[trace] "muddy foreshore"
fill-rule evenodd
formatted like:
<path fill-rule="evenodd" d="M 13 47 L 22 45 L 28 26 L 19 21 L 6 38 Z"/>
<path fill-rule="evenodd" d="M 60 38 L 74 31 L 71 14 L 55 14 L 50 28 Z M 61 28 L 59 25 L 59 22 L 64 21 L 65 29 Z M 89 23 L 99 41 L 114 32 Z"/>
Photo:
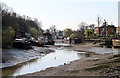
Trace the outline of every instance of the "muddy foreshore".
<path fill-rule="evenodd" d="M 26 63 L 29 62 L 33 61 L 34 60 L 39 59 L 37 58 L 43 56 L 52 52 L 54 52 L 54 50 L 43 47 L 33 47 L 33 49 L 25 50 L 19 49 L 21 50 L 17 49 L 13 49 L 15 48 L 9 49 L 4 49 L 2 52 L 2 69 L 5 68 L 13 67 L 17 66 L 21 66 L 21 65 Z"/>
<path fill-rule="evenodd" d="M 119 72 L 120 67 L 120 63 L 119 60 L 115 60 L 118 59 L 120 59 L 119 57 L 111 58 L 115 56 L 115 54 L 111 52 L 104 52 L 96 53 L 93 49 L 91 52 L 90 48 L 94 47 L 98 47 L 99 45 L 99 43 L 95 44 L 89 43 L 83 43 L 85 44 L 72 45 L 72 47 L 66 47 L 69 49 L 78 51 L 82 51 L 94 54 L 92 57 L 84 59 L 81 59 L 70 62 L 70 64 L 66 64 L 58 66 L 59 67 L 54 67 L 48 68 L 45 70 L 40 71 L 35 73 L 26 74 L 26 75 L 19 76 L 17 77 L 32 76 L 119 76 L 120 74 L 120 70 Z M 56 48 L 55 46 L 51 46 L 49 47 Z M 112 49 L 111 50 L 112 52 Z M 106 72 L 107 71 L 109 72 Z"/>

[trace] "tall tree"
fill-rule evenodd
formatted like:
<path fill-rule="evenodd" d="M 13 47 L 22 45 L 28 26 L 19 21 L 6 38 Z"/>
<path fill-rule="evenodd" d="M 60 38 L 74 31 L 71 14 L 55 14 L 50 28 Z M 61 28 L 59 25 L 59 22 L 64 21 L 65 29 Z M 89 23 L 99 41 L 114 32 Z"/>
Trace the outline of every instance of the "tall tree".
<path fill-rule="evenodd" d="M 53 39 L 55 39 L 56 35 L 56 30 L 57 30 L 55 25 L 53 25 L 49 28 L 51 35 L 52 33 Z"/>
<path fill-rule="evenodd" d="M 101 22 L 102 24 L 102 19 L 99 15 L 97 18 L 98 27 L 100 27 Z M 100 34 L 100 28 L 99 30 L 99 36 Z"/>

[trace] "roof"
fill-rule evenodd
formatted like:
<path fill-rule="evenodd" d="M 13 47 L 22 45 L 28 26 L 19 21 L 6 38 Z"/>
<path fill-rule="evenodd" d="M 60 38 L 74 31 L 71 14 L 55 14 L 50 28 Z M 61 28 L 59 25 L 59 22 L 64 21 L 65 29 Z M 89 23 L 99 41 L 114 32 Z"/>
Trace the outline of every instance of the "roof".
<path fill-rule="evenodd" d="M 107 27 L 107 28 L 111 27 L 116 28 L 114 25 L 110 25 L 106 26 L 104 25 L 99 28 L 102 28 Z"/>

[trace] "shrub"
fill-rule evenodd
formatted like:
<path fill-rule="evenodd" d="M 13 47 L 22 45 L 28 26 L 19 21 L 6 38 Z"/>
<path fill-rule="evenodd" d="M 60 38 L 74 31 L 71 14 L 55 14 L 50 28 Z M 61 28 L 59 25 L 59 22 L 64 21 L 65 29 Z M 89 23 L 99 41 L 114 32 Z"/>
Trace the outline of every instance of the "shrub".
<path fill-rule="evenodd" d="M 63 36 L 66 37 L 70 37 L 71 33 L 72 35 L 72 30 L 67 28 L 63 31 Z"/>

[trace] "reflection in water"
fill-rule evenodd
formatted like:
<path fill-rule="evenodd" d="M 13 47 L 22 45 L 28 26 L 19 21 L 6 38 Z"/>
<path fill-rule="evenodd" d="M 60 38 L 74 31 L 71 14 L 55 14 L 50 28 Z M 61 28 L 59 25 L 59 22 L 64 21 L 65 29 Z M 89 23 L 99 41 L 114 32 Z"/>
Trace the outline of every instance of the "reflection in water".
<path fill-rule="evenodd" d="M 53 53 L 47 54 L 47 55 L 37 59 L 38 60 L 32 61 L 34 62 L 29 62 L 25 64 L 18 66 L 14 67 L 16 66 L 12 67 L 3 69 L 3 76 L 9 76 L 7 75 L 12 76 L 22 75 L 24 74 L 31 73 L 43 70 L 47 69 L 45 68 L 53 67 L 57 66 L 62 65 L 65 63 L 69 63 L 71 61 L 86 57 L 88 57 L 91 55 L 87 54 L 83 53 L 85 52 L 80 52 L 68 50 L 65 50 L 55 49 L 55 52 Z"/>
<path fill-rule="evenodd" d="M 2 70 L 2 75 L 5 76 L 12 76 L 17 69 L 21 67 L 22 66 L 18 65 L 16 66 L 4 68 Z"/>
<path fill-rule="evenodd" d="M 77 54 L 79 58 L 83 57 L 84 58 L 91 57 L 91 54 L 87 53 L 77 53 Z"/>
<path fill-rule="evenodd" d="M 86 52 L 85 57 L 90 57 L 91 55 L 87 53 Z"/>
<path fill-rule="evenodd" d="M 20 70 L 20 68 L 26 65 L 29 67 L 29 64 L 35 63 L 37 60 L 34 60 L 30 61 L 26 63 L 16 65 L 11 67 L 7 67 L 2 69 L 2 75 L 5 76 L 13 76 L 15 72 Z"/>

